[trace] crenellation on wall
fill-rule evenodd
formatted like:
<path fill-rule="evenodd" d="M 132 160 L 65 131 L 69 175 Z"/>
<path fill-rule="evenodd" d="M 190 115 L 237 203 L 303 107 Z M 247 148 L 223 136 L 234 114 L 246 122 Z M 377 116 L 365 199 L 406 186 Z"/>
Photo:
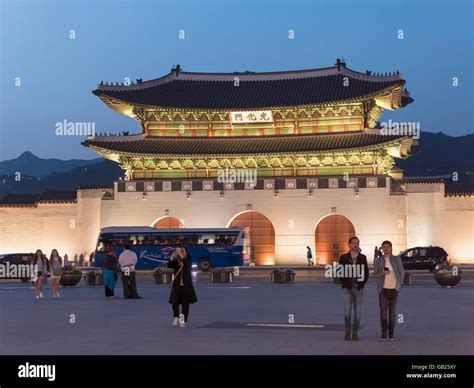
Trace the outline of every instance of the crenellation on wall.
<path fill-rule="evenodd" d="M 272 261 L 277 264 L 292 265 L 305 263 L 305 247 L 309 246 L 316 252 L 315 232 L 321 221 L 332 215 L 343 215 L 353 226 L 356 234 L 360 239 L 362 252 L 368 256 L 369 262 L 373 259 L 373 249 L 386 239 L 392 241 L 395 254 L 406 248 L 421 245 L 439 245 L 445 248 L 455 261 L 474 262 L 472 242 L 474 224 L 473 197 L 446 197 L 433 186 L 433 191 L 412 191 L 404 195 L 391 195 L 388 188 L 361 188 L 357 191 L 348 188 L 314 190 L 312 197 L 306 189 L 280 189 L 276 198 L 272 190 L 227 190 L 221 199 L 218 191 L 195 191 L 187 200 L 185 191 L 151 192 L 144 197 L 142 192 L 115 192 L 114 199 L 102 200 L 103 190 L 78 190 L 77 203 L 39 204 L 35 207 L 0 207 L 0 247 L 2 253 L 43 249 L 48 255 L 52 248 L 57 248 L 61 254 L 67 253 L 70 258 L 77 253 L 90 254 L 94 249 L 100 229 L 109 226 L 153 226 L 161 217 L 170 216 L 183 221 L 185 227 L 228 227 L 235 217 L 249 211 L 260 213 L 270 221 L 275 231 L 275 253 Z"/>

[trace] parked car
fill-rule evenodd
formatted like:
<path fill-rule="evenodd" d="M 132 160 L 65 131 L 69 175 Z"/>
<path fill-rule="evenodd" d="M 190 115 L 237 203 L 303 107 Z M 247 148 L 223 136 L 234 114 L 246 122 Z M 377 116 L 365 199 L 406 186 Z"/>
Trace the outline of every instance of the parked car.
<path fill-rule="evenodd" d="M 417 247 L 408 249 L 401 252 L 399 256 L 401 257 L 402 262 L 405 269 L 416 270 L 427 270 L 434 271 L 442 263 L 449 261 L 449 256 L 447 252 L 442 248 L 437 246 L 430 246 L 428 247 Z"/>
<path fill-rule="evenodd" d="M 30 264 L 31 262 L 33 257 L 33 253 L 13 253 L 9 254 L 6 254 L 0 255 L 0 264 L 6 265 L 7 261 L 11 264 L 16 264 L 14 265 L 23 264 Z M 20 272 L 17 274 L 20 276 L 12 278 L 22 279 L 21 280 L 22 282 L 26 282 L 30 281 L 30 277 L 22 277 Z M 7 278 L 12 279 L 11 275 L 10 274 Z"/>

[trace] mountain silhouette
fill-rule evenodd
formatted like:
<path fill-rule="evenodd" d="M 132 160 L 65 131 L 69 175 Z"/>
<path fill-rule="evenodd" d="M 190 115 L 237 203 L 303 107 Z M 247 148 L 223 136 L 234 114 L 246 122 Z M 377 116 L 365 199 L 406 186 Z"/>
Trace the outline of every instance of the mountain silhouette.
<path fill-rule="evenodd" d="M 19 172 L 22 175 L 26 175 L 38 177 L 43 177 L 55 173 L 67 172 L 77 167 L 87 166 L 96 164 L 102 160 L 102 158 L 98 158 L 90 160 L 73 159 L 67 160 L 63 160 L 55 158 L 45 159 L 38 157 L 28 150 L 19 155 L 17 158 L 0 162 L 0 175 L 14 175 Z"/>
<path fill-rule="evenodd" d="M 55 173 L 42 177 L 23 175 L 20 181 L 16 181 L 14 175 L 0 175 L 0 197 L 7 193 L 39 193 L 46 189 L 53 190 L 74 190 L 81 185 L 111 185 L 113 181 L 124 175 L 124 171 L 119 167 L 117 163 L 103 159 L 98 159 L 95 164 L 88 165 L 74 168 L 69 171 Z"/>
<path fill-rule="evenodd" d="M 6 193 L 39 193 L 46 189 L 55 190 L 74 190 L 80 185 L 111 185 L 113 181 L 124 175 L 124 171 L 116 163 L 102 158 L 90 160 L 73 159 L 64 161 L 59 159 L 43 159 L 36 156 L 27 150 L 16 159 L 0 162 L 0 197 Z M 421 148 L 418 152 L 406 159 L 396 159 L 396 166 L 403 169 L 406 177 L 429 176 L 451 176 L 456 172 L 460 183 L 474 184 L 474 134 L 455 137 L 440 133 L 421 132 L 420 140 Z M 17 171 L 22 173 L 20 182 L 15 180 L 15 175 Z"/>
<path fill-rule="evenodd" d="M 396 159 L 396 166 L 404 170 L 405 176 L 431 176 L 448 175 L 453 176 L 453 173 L 457 173 L 459 181 L 473 183 L 474 171 L 474 134 L 455 137 L 447 135 L 441 132 L 436 133 L 422 132 L 419 139 L 421 147 L 418 152 L 406 159 Z"/>

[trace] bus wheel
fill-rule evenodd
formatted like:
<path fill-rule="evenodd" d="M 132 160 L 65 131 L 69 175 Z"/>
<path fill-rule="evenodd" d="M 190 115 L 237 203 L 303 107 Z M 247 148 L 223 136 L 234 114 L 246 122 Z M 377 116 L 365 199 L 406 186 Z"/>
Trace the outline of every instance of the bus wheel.
<path fill-rule="evenodd" d="M 205 257 L 206 258 L 201 258 L 198 263 L 198 266 L 201 271 L 206 272 L 211 268 L 211 262 L 209 258 Z"/>

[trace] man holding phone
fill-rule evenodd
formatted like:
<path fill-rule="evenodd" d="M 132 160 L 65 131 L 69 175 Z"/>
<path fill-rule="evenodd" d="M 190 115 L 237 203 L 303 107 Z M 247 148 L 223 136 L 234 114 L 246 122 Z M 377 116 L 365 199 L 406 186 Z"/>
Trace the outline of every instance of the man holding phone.
<path fill-rule="evenodd" d="M 369 272 L 367 260 L 366 256 L 360 253 L 359 240 L 357 236 L 352 236 L 348 242 L 350 250 L 339 258 L 339 264 L 343 269 L 343 275 L 340 279 L 343 293 L 344 301 L 345 340 L 359 341 L 358 332 L 360 326 L 364 286 L 368 280 Z M 354 313 L 353 321 L 351 322 L 352 309 Z"/>
<path fill-rule="evenodd" d="M 383 258 L 382 256 L 374 263 L 374 274 L 378 279 L 377 289 L 379 297 L 380 317 L 382 334 L 380 340 L 384 341 L 387 340 L 387 330 L 389 340 L 394 340 L 394 333 L 396 314 L 396 304 L 398 296 L 405 273 L 400 256 L 392 256 L 392 243 L 387 240 L 382 243 Z"/>

